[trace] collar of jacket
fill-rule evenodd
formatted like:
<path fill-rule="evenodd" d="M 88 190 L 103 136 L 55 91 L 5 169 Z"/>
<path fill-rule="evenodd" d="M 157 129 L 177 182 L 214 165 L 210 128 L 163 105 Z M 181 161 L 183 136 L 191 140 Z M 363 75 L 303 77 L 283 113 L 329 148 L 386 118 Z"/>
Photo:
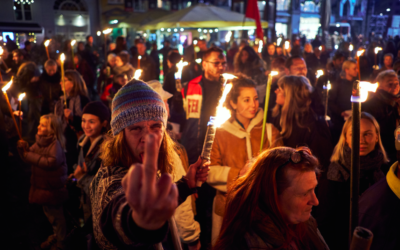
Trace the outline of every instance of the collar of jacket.
<path fill-rule="evenodd" d="M 386 178 L 387 180 L 388 185 L 390 188 L 399 199 L 400 199 L 400 180 L 396 175 L 396 171 L 398 167 L 398 162 L 395 162 L 391 167 L 387 174 Z"/>
<path fill-rule="evenodd" d="M 250 137 L 250 133 L 253 128 L 263 120 L 263 109 L 259 108 L 257 113 L 255 117 L 251 120 L 249 125 L 247 129 L 245 130 L 241 127 L 239 123 L 235 120 L 232 121 L 231 119 L 227 121 L 223 124 L 221 125 L 221 129 L 223 129 L 235 136 L 242 139 L 242 138 L 246 138 L 246 145 L 248 157 L 248 159 L 252 159 L 253 155 L 252 156 L 252 151 Z"/>
<path fill-rule="evenodd" d="M 39 146 L 44 147 L 46 147 L 50 145 L 55 139 L 55 138 L 54 134 L 51 134 L 47 136 L 41 136 L 37 134 L 36 135 L 36 142 Z"/>
<path fill-rule="evenodd" d="M 84 133 L 80 138 L 78 144 L 81 148 L 82 147 L 87 144 L 90 140 L 89 136 L 88 138 Z M 103 140 L 103 134 L 100 135 L 94 139 L 87 153 L 88 156 L 91 151 L 102 138 Z"/>
<path fill-rule="evenodd" d="M 389 93 L 384 90 L 380 89 L 378 89 L 375 94 L 376 98 L 377 98 L 386 104 L 391 105 L 389 106 L 395 107 L 397 103 L 397 100 L 399 100 L 399 96 L 395 96 Z"/>

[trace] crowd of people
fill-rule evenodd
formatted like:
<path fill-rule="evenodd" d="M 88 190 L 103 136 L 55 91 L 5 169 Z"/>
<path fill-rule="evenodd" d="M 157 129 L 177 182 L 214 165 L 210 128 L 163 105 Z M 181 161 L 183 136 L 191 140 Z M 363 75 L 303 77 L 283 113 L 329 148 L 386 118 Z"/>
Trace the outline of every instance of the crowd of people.
<path fill-rule="evenodd" d="M 200 38 L 187 47 L 182 55 L 166 40 L 161 51 L 139 37 L 128 51 L 125 37 L 119 37 L 108 48 L 103 62 L 91 35 L 85 42 L 78 42 L 76 52 L 68 39 L 62 47 L 67 60 L 62 64 L 58 53 L 50 50 L 49 57 L 36 56 L 29 41 L 22 50 L 8 37 L 0 65 L 3 86 L 12 80 L 11 87 L 0 98 L 0 153 L 6 176 L 7 211 L 3 215 L 9 230 L 6 249 L 245 249 L 349 249 L 350 180 L 352 149 L 352 133 L 351 98 L 354 80 L 378 82 L 378 89 L 362 105 L 360 128 L 360 195 L 359 224 L 374 233 L 371 249 L 400 249 L 397 226 L 400 222 L 400 168 L 397 161 L 400 156 L 400 89 L 399 82 L 400 58 L 394 38 L 386 41 L 380 54 L 372 54 L 377 43 L 357 44 L 353 51 L 345 41 L 337 51 L 329 51 L 317 40 L 302 45 L 299 40 L 292 41 L 288 49 L 284 44 L 268 43 L 260 51 L 245 40 L 233 41 L 226 51 Z M 232 87 L 223 104 L 232 116 L 216 130 L 209 161 L 201 157 L 209 122 L 215 115 L 223 89 L 223 73 L 233 73 L 236 77 L 228 82 Z M 270 96 L 266 98 L 268 76 L 273 71 L 278 72 L 272 79 Z M 182 70 L 181 79 L 177 79 L 178 63 L 182 60 L 189 63 Z M 367 51 L 355 61 L 356 51 L 360 49 Z M 18 106 L 18 95 L 24 92 L 27 96 Z M 315 75 L 319 69 L 325 73 L 321 76 Z M 138 69 L 142 70 L 140 76 L 135 76 Z"/>

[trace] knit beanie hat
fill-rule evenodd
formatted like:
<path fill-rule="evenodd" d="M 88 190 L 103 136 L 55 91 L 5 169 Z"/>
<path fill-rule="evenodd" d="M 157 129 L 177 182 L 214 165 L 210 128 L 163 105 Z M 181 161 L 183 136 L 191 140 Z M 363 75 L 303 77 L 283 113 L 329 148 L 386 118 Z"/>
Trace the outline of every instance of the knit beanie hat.
<path fill-rule="evenodd" d="M 100 121 L 102 122 L 105 120 L 110 121 L 110 112 L 109 108 L 99 101 L 92 101 L 94 102 L 89 102 L 83 109 L 82 115 L 83 114 L 91 114 L 96 116 L 99 117 Z"/>
<path fill-rule="evenodd" d="M 115 95 L 112 101 L 112 113 L 111 126 L 114 137 L 116 135 L 125 128 L 131 125 L 139 122 L 152 120 L 155 121 L 161 121 L 166 126 L 168 117 L 165 105 L 160 95 L 145 83 L 134 79 L 122 87 Z"/>

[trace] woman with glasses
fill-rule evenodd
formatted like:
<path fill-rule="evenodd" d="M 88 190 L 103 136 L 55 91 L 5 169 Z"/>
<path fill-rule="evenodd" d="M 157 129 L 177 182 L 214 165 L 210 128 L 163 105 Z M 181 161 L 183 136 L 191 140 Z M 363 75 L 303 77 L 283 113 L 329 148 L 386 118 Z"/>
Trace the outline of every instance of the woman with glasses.
<path fill-rule="evenodd" d="M 262 143 L 261 138 L 263 123 L 263 111 L 259 106 L 258 96 L 255 83 L 250 79 L 239 74 L 238 78 L 232 80 L 233 86 L 226 99 L 225 105 L 231 112 L 231 119 L 227 121 L 217 129 L 211 153 L 211 169 L 208 180 L 208 184 L 218 190 L 215 198 L 212 219 L 213 223 L 212 228 L 212 244 L 216 242 L 220 231 L 225 208 L 226 194 L 227 191 L 237 177 L 244 174 L 248 168 L 246 163 L 258 155 L 261 142 L 264 150 L 265 149 L 283 145 L 279 132 L 272 124 L 267 123 L 265 137 Z"/>
<path fill-rule="evenodd" d="M 236 56 L 234 62 L 234 73 L 241 73 L 254 80 L 258 86 L 259 85 L 266 84 L 267 79 L 265 74 L 266 68 L 264 61 L 261 59 L 253 48 L 247 45 L 246 44 L 239 52 Z"/>
<path fill-rule="evenodd" d="M 350 180 L 351 158 L 352 116 L 345 123 L 342 130 L 339 141 L 335 148 L 331 158 L 331 163 L 327 175 L 329 182 L 329 187 L 327 195 L 329 198 L 327 205 L 326 215 L 326 221 L 321 221 L 321 231 L 327 236 L 327 241 L 330 245 L 332 249 L 344 249 L 348 247 L 348 234 L 349 220 L 350 198 Z M 380 130 L 380 126 L 373 116 L 366 112 L 362 112 L 360 123 L 360 170 L 359 195 L 360 195 L 379 180 L 385 176 L 381 169 L 381 165 L 389 162 L 387 155 L 381 141 Z"/>
<path fill-rule="evenodd" d="M 61 96 L 55 107 L 55 113 L 61 120 L 65 138 L 66 138 L 66 156 L 67 162 L 70 172 L 72 172 L 72 166 L 75 164 L 78 157 L 78 152 L 76 147 L 78 139 L 83 133 L 81 128 L 82 114 L 83 107 L 89 102 L 88 94 L 84 80 L 78 72 L 73 70 L 66 70 L 64 76 L 65 84 L 61 81 L 60 83 L 62 90 L 65 94 Z M 64 96 L 66 96 L 66 101 L 64 101 Z"/>
<path fill-rule="evenodd" d="M 315 219 L 310 215 L 314 205 L 318 206 L 319 202 L 315 193 L 315 189 L 318 183 L 317 178 L 319 162 L 307 147 L 295 149 L 286 147 L 279 147 L 267 150 L 257 157 L 256 161 L 247 173 L 235 181 L 229 191 L 220 236 L 214 248 L 215 250 L 276 249 L 316 249 L 320 250 L 329 249 L 319 232 Z"/>

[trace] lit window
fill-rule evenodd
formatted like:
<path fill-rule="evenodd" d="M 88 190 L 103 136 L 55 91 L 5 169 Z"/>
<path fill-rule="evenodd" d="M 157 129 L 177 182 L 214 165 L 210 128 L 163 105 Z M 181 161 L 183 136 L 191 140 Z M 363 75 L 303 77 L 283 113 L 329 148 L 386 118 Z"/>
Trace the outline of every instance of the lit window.
<path fill-rule="evenodd" d="M 31 3 L 33 3 L 33 1 L 32 0 L 22 1 L 17 0 L 15 1 L 14 2 L 14 6 L 13 6 L 15 18 L 17 20 L 32 20 L 31 7 Z"/>

